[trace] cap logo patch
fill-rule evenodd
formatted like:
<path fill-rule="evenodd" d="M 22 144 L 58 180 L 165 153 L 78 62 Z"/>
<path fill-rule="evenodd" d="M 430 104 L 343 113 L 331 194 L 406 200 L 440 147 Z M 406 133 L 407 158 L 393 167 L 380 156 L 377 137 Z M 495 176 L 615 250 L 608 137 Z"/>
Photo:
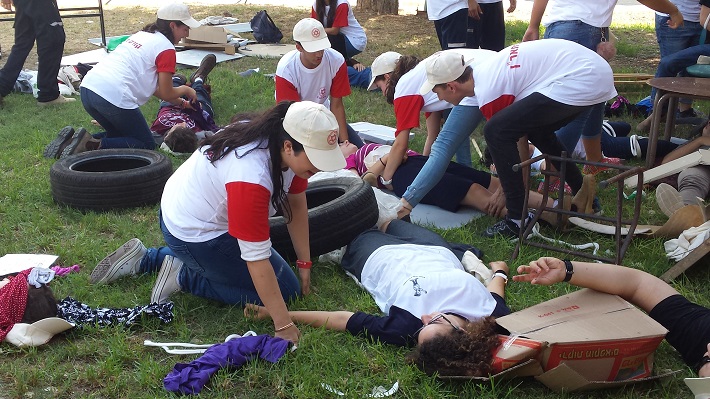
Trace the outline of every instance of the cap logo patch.
<path fill-rule="evenodd" d="M 317 38 L 320 36 L 320 30 L 318 28 L 314 28 L 311 33 L 312 37 Z"/>
<path fill-rule="evenodd" d="M 327 138 L 327 141 L 329 145 L 333 145 L 337 143 L 338 134 L 336 130 L 331 130 Z"/>

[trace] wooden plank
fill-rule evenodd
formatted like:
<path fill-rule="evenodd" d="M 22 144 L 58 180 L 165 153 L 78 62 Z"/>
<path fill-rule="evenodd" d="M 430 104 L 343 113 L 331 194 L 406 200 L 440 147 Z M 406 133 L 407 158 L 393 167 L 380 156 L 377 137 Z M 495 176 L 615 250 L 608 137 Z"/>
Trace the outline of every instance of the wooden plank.
<path fill-rule="evenodd" d="M 236 50 L 234 46 L 230 44 L 223 45 L 219 44 L 202 43 L 181 43 L 178 45 L 186 49 L 194 49 L 211 50 L 222 51 L 229 55 L 233 55 L 236 54 Z"/>
<path fill-rule="evenodd" d="M 706 241 L 692 251 L 684 258 L 678 262 L 660 277 L 663 281 L 668 282 L 672 281 L 673 279 L 681 274 L 704 258 L 710 251 L 710 241 Z"/>

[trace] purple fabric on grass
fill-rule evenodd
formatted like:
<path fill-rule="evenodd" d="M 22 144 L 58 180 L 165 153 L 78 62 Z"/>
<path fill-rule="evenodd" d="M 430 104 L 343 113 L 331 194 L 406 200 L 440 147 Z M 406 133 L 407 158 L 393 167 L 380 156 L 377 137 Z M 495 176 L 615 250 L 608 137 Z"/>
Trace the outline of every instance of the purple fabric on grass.
<path fill-rule="evenodd" d="M 286 340 L 266 335 L 260 335 L 233 339 L 221 344 L 217 344 L 211 347 L 199 358 L 187 364 L 177 363 L 169 374 L 164 378 L 164 386 L 166 390 L 173 392 L 179 392 L 183 394 L 196 394 L 200 392 L 211 376 L 221 368 L 227 366 L 238 368 L 248 361 L 257 356 L 264 360 L 274 363 L 285 354 L 290 342 Z"/>

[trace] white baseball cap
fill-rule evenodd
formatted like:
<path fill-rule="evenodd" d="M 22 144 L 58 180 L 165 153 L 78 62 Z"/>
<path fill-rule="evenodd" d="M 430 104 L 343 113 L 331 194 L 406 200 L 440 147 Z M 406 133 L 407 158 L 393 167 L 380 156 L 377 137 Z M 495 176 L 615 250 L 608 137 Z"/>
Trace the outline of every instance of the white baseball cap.
<path fill-rule="evenodd" d="M 371 66 L 371 80 L 367 90 L 370 91 L 375 89 L 375 80 L 377 77 L 386 73 L 390 73 L 394 71 L 397 62 L 401 56 L 401 54 L 393 51 L 388 51 L 376 57 Z"/>
<path fill-rule="evenodd" d="M 322 24 L 322 23 L 315 19 L 311 18 L 304 18 L 295 25 L 293 29 L 293 39 L 301 44 L 305 51 L 310 52 L 316 52 L 332 47 Z"/>
<path fill-rule="evenodd" d="M 308 101 L 302 101 L 291 104 L 283 120 L 283 126 L 287 133 L 297 141 L 303 145 L 308 158 L 315 167 L 322 171 L 332 171 L 343 169 L 346 164 L 344 157 L 338 145 L 339 125 L 333 113 L 321 104 Z"/>
<path fill-rule="evenodd" d="M 74 325 L 63 319 L 56 317 L 50 317 L 42 319 L 31 324 L 23 323 L 19 323 L 15 324 L 5 337 L 6 341 L 19 347 L 32 346 L 37 346 L 42 345 L 50 341 L 53 336 L 57 334 L 68 330 L 74 327 Z"/>
<path fill-rule="evenodd" d="M 168 3 L 161 7 L 157 12 L 157 18 L 169 21 L 179 21 L 191 28 L 197 28 L 201 26 L 201 24 L 193 18 L 190 14 L 188 6 L 182 3 Z"/>
<path fill-rule="evenodd" d="M 460 77 L 464 72 L 467 66 L 473 63 L 474 59 L 465 60 L 463 55 L 453 51 L 441 51 L 434 54 L 425 60 L 426 80 L 420 88 L 420 94 L 424 95 L 430 92 L 435 85 L 454 81 Z"/>

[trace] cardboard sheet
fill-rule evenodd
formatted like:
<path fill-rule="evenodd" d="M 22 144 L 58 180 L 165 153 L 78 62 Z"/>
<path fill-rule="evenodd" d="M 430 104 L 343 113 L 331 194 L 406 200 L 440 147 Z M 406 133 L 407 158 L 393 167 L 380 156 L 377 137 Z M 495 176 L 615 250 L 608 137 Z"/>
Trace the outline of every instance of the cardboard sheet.
<path fill-rule="evenodd" d="M 205 55 L 210 54 L 215 54 L 218 63 L 231 60 L 239 59 L 245 57 L 242 54 L 228 55 L 222 52 L 218 52 L 205 50 L 191 49 L 190 50 L 178 51 L 176 55 L 176 59 L 178 64 L 191 67 L 198 67 Z M 62 57 L 61 65 L 77 65 L 79 62 L 87 64 L 91 64 L 99 62 L 109 55 L 103 48 L 97 49 L 70 55 Z"/>
<path fill-rule="evenodd" d="M 264 58 L 280 58 L 287 53 L 296 49 L 295 44 L 248 44 L 237 49 L 240 53 L 246 56 Z"/>

